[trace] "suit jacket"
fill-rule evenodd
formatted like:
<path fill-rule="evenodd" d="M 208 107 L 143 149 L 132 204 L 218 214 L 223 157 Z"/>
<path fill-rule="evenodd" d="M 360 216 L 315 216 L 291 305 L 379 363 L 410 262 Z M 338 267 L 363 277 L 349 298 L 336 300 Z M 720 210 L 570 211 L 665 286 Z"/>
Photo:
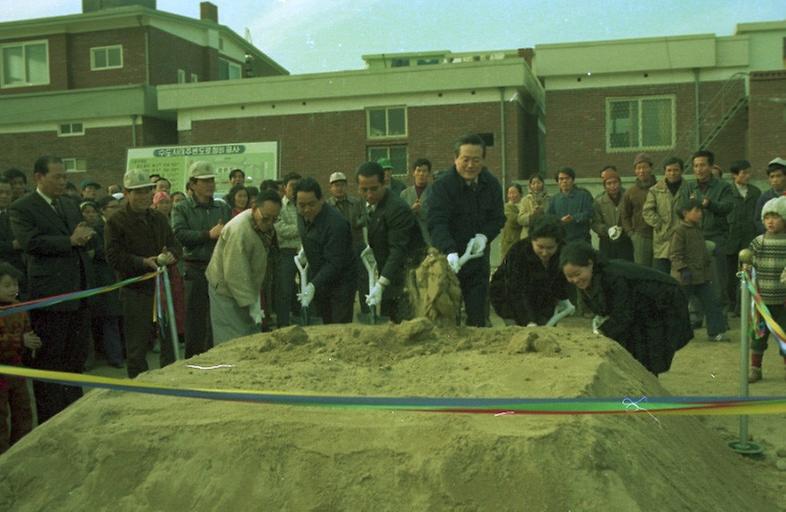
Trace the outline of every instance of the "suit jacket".
<path fill-rule="evenodd" d="M 0 260 L 10 263 L 24 274 L 25 270 L 25 266 L 23 261 L 21 249 L 13 249 L 13 241 L 15 238 L 11 229 L 10 218 L 10 210 L 0 214 Z"/>
<path fill-rule="evenodd" d="M 387 190 L 383 198 L 377 205 L 373 213 L 363 213 L 368 229 L 368 242 L 373 251 L 379 271 L 379 275 L 388 279 L 391 283 L 385 290 L 385 295 L 393 298 L 402 292 L 406 268 L 419 261 L 423 253 L 424 243 L 414 216 L 407 204 L 399 197 L 393 195 L 392 191 Z"/>
<path fill-rule="evenodd" d="M 26 257 L 29 299 L 34 299 L 72 292 L 91 287 L 92 266 L 86 247 L 72 247 L 70 237 L 76 227 L 83 220 L 76 203 L 60 198 L 56 199 L 65 218 L 61 218 L 38 192 L 31 192 L 19 198 L 10 206 L 11 227 L 13 234 L 19 242 Z M 67 301 L 45 309 L 52 311 L 76 311 L 80 306 L 81 301 Z"/>

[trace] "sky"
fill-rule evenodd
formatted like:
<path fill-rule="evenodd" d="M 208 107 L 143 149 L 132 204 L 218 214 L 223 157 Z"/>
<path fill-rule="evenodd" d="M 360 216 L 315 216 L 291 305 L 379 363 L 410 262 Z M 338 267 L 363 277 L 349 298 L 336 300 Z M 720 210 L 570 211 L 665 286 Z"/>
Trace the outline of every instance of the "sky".
<path fill-rule="evenodd" d="M 229 27 L 243 37 L 249 29 L 254 45 L 294 74 L 311 73 L 364 68 L 362 55 L 419 51 L 446 50 L 457 52 L 525 48 L 539 44 L 713 33 L 719 36 L 733 35 L 737 23 L 786 20 L 786 2 L 779 0 L 420 0 L 399 1 L 379 0 L 211 0 L 218 6 L 220 23 Z M 81 13 L 81 0 L 38 0 L 23 2 L 16 0 L 0 0 L 0 22 Z M 199 18 L 199 0 L 157 0 L 157 9 L 195 18 Z"/>

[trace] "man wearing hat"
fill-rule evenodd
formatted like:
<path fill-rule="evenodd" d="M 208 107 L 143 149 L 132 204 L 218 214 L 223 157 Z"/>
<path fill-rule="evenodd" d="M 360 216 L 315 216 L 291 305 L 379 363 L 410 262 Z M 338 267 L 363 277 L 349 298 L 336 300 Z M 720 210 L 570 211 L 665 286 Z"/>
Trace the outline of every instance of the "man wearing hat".
<path fill-rule="evenodd" d="M 173 210 L 172 221 L 175 236 L 183 248 L 186 313 L 185 342 L 187 358 L 212 348 L 213 344 L 210 320 L 208 285 L 205 272 L 218 239 L 225 223 L 231 219 L 231 208 L 226 202 L 214 200 L 215 184 L 215 171 L 211 163 L 204 161 L 198 161 L 190 164 L 188 186 L 192 192 L 191 196 L 177 203 Z"/>
<path fill-rule="evenodd" d="M 262 190 L 250 207 L 234 217 L 222 231 L 206 271 L 209 289 L 211 320 L 214 342 L 218 344 L 236 338 L 259 332 L 257 325 L 261 321 L 259 306 L 260 293 L 264 283 L 268 280 L 276 244 L 274 225 L 281 211 L 281 199 L 279 193 L 269 190 Z"/>
<path fill-rule="evenodd" d="M 142 275 L 156 270 L 161 266 L 174 264 L 181 254 L 181 248 L 165 215 L 151 207 L 154 185 L 143 170 L 132 169 L 125 173 L 123 180 L 126 205 L 107 219 L 105 231 L 106 260 L 121 280 Z M 152 341 L 152 312 L 154 308 L 155 283 L 152 279 L 122 287 L 120 294 L 124 317 L 123 324 L 127 357 L 127 373 L 130 379 L 148 370 L 146 355 Z M 172 363 L 176 360 L 169 329 L 162 329 L 160 360 L 161 367 Z"/>
<path fill-rule="evenodd" d="M 81 199 L 83 201 L 96 201 L 98 198 L 98 192 L 101 188 L 101 186 L 98 182 L 88 179 L 80 181 Z"/>
<path fill-rule="evenodd" d="M 406 189 L 406 185 L 402 182 L 392 176 L 394 168 L 390 159 L 386 158 L 381 158 L 376 162 L 381 165 L 385 173 L 385 184 L 393 193 L 397 198 Z"/>
<path fill-rule="evenodd" d="M 36 190 L 19 198 L 9 208 L 11 229 L 23 252 L 26 260 L 28 281 L 28 298 L 32 300 L 88 289 L 92 286 L 92 263 L 87 251 L 96 232 L 83 221 L 76 203 L 65 198 L 66 171 L 61 158 L 45 155 L 35 162 L 33 174 Z M 85 301 L 76 300 L 63 302 L 46 308 L 35 309 L 30 312 L 32 328 L 44 344 L 28 362 L 37 369 L 82 373 L 87 358 L 89 333 L 89 311 Z M 43 423 L 83 395 L 81 388 L 35 380 L 33 384 L 39 423 Z"/>
<path fill-rule="evenodd" d="M 621 179 L 615 170 L 608 168 L 602 172 L 601 177 L 605 191 L 595 199 L 593 205 L 593 220 L 590 228 L 597 233 L 600 243 L 600 253 L 610 259 L 623 259 L 633 261 L 633 248 L 631 240 L 622 229 L 620 218 L 622 203 Z"/>
<path fill-rule="evenodd" d="M 347 176 L 342 172 L 333 172 L 329 178 L 329 188 L 330 196 L 327 200 L 328 204 L 336 208 L 349 223 L 352 230 L 352 246 L 355 254 L 359 255 L 365 246 L 362 231 L 364 209 L 361 200 L 356 197 L 349 196 L 347 192 Z M 365 268 L 359 261 L 358 276 L 358 299 L 361 317 L 370 313 L 364 297 L 368 292 L 368 283 Z"/>
<path fill-rule="evenodd" d="M 635 184 L 626 190 L 622 199 L 621 222 L 625 233 L 631 238 L 633 246 L 633 254 L 635 263 L 650 267 L 653 263 L 653 228 L 646 223 L 642 215 L 643 207 L 650 188 L 655 185 L 656 180 L 652 173 L 652 159 L 647 153 L 639 153 L 634 160 L 634 171 L 636 178 Z"/>
<path fill-rule="evenodd" d="M 757 229 L 758 234 L 764 233 L 764 227 L 761 220 L 761 212 L 765 203 L 771 199 L 783 195 L 786 190 L 786 159 L 778 157 L 769 162 L 766 172 L 771 189 L 762 193 L 756 203 L 754 219 Z"/>

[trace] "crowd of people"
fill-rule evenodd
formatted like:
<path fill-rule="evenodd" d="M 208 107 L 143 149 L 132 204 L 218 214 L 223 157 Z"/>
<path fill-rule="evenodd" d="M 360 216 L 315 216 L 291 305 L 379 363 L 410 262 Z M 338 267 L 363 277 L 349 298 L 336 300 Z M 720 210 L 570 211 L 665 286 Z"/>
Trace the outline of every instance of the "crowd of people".
<path fill-rule="evenodd" d="M 725 312 L 735 312 L 736 250 L 749 246 L 754 250 L 762 296 L 778 320 L 786 320 L 786 287 L 780 280 L 786 261 L 786 160 L 774 159 L 767 171 L 773 189 L 762 194 L 748 182 L 751 166 L 743 161 L 732 164 L 733 186 L 712 174 L 713 154 L 702 150 L 691 157 L 696 181 L 682 181 L 683 163 L 678 157 L 665 160 L 663 181 L 655 181 L 652 159 L 643 153 L 634 162 L 636 184 L 623 191 L 618 171 L 609 166 L 600 173 L 605 191 L 597 197 L 575 184 L 576 171 L 564 166 L 555 175 L 560 192 L 549 196 L 542 175 L 531 175 L 526 195 L 518 183 L 508 187 L 505 201 L 501 182 L 485 167 L 486 148 L 482 137 L 470 134 L 455 141 L 452 167 L 433 176 L 430 160 L 421 158 L 412 163 L 410 187 L 393 177 L 390 160 L 364 162 L 353 173 L 332 172 L 326 194 L 316 179 L 293 172 L 251 187 L 242 169 L 229 173 L 229 192 L 216 198 L 216 169 L 207 161 L 192 162 L 188 170 L 187 191 L 174 191 L 167 179 L 132 168 L 125 173 L 122 184 L 104 188 L 92 179 L 70 187 L 62 160 L 49 156 L 39 158 L 33 166 L 34 189 L 28 191 L 25 173 L 11 168 L 0 180 L 0 304 L 10 308 L 20 298 L 33 300 L 105 286 L 167 268 L 175 319 L 154 318 L 157 289 L 152 279 L 141 280 L 120 289 L 82 299 L 0 316 L 0 363 L 76 373 L 83 372 L 92 339 L 109 364 L 126 370 L 130 379 L 148 370 L 147 354 L 157 341 L 161 367 L 176 361 L 178 346 L 172 334 L 184 341 L 185 357 L 194 356 L 230 339 L 320 318 L 323 323 L 402 321 L 413 317 L 404 278 L 423 261 L 429 246 L 439 250 L 461 287 L 466 326 L 488 327 L 491 306 L 506 322 L 523 326 L 554 325 L 579 306 L 593 315 L 592 329 L 617 341 L 654 375 L 668 370 L 675 352 L 693 337 L 688 297 L 696 297 L 696 313 L 706 317 L 709 337 L 717 342 L 728 339 Z M 0 444 L 0 452 L 32 427 L 30 400 L 22 379 L 0 376 L 0 420 Z M 81 388 L 35 380 L 33 387 L 38 423 L 46 421 L 81 396 Z M 753 343 L 751 381 L 761 379 L 761 359 L 767 343 L 766 335 Z M 491 242 L 501 233 L 502 262 L 492 276 L 490 258 Z M 599 236 L 599 252 L 591 247 L 591 230 Z M 348 193 L 352 179 L 359 196 Z"/>

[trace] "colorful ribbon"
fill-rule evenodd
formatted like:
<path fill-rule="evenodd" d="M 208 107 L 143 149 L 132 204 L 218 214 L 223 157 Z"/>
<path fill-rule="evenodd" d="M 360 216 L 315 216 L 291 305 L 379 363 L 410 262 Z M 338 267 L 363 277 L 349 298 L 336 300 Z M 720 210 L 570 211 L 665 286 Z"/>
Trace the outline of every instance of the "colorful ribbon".
<path fill-rule="evenodd" d="M 742 272 L 742 278 L 750 293 L 753 306 L 751 310 L 751 327 L 753 331 L 753 335 L 758 338 L 766 335 L 766 330 L 762 324 L 763 323 L 780 345 L 781 353 L 786 353 L 786 334 L 778 323 L 774 319 L 765 303 L 763 301 L 754 283 L 755 279 L 755 270 L 753 276 L 749 275 L 748 272 Z"/>
<path fill-rule="evenodd" d="M 0 365 L 0 374 L 30 378 L 67 385 L 92 387 L 121 391 L 189 398 L 247 402 L 282 405 L 452 413 L 511 415 L 517 414 L 542 415 L 633 414 L 722 415 L 786 414 L 786 397 L 646 397 L 646 408 L 638 405 L 645 399 L 617 398 L 581 398 L 559 399 L 515 398 L 455 398 L 421 397 L 346 396 L 310 393 L 293 393 L 229 389 L 179 388 L 134 380 L 39 370 L 21 367 Z"/>
<path fill-rule="evenodd" d="M 132 284 L 154 278 L 162 272 L 160 269 L 157 271 L 131 278 L 106 286 L 72 292 L 33 300 L 0 307 L 0 318 L 18 313 L 51 306 L 64 302 L 82 299 L 101 294 L 107 293 Z"/>

